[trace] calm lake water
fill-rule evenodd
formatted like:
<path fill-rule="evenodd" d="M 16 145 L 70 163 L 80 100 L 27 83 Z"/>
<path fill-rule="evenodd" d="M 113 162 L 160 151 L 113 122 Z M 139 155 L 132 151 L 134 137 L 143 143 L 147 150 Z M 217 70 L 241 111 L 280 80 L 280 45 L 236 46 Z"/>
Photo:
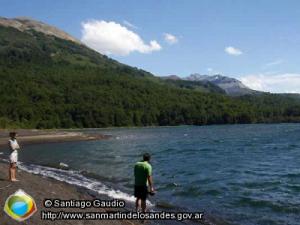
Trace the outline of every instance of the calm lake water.
<path fill-rule="evenodd" d="M 150 152 L 153 157 L 152 161 L 155 185 L 158 192 L 156 196 L 149 199 L 152 205 L 166 206 L 184 211 L 201 211 L 219 220 L 221 224 L 241 224 L 246 225 L 259 224 L 263 225 L 274 224 L 300 224 L 300 124 L 276 124 L 274 125 L 233 125 L 196 127 L 192 126 L 154 128 L 110 129 L 84 130 L 84 132 L 97 132 L 112 135 L 110 140 L 65 143 L 25 146 L 19 157 L 25 164 L 24 168 L 29 171 L 42 174 L 80 186 L 84 186 L 101 194 L 133 201 L 132 191 L 133 181 L 133 164 L 140 159 L 143 152 Z M 71 171 L 64 171 L 48 168 L 58 166 L 60 162 L 68 164 Z M 30 166 L 28 164 L 43 165 L 48 167 Z"/>

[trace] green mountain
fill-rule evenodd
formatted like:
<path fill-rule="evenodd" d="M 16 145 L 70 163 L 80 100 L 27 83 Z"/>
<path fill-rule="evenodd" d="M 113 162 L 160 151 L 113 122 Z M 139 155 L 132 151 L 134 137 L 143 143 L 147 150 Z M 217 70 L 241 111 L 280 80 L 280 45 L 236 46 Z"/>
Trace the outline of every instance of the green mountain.
<path fill-rule="evenodd" d="M 198 82 L 194 83 L 187 81 L 167 81 L 154 76 L 148 72 L 122 64 L 90 49 L 64 32 L 43 23 L 27 19 L 10 19 L 0 18 L 0 127 L 47 128 L 129 126 L 166 125 L 192 124 L 197 125 L 211 124 L 300 121 L 300 99 L 295 97 L 266 94 L 256 96 L 230 97 L 226 95 L 216 85 Z"/>

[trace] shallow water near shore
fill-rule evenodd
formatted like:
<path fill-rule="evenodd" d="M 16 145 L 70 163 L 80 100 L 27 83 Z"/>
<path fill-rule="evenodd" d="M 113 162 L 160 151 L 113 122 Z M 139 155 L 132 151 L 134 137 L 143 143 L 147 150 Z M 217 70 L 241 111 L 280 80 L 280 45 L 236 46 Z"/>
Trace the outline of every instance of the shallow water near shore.
<path fill-rule="evenodd" d="M 25 146 L 19 157 L 24 164 L 22 168 L 28 171 L 41 174 L 76 185 L 87 187 L 91 190 L 96 190 L 100 194 L 123 199 L 129 202 L 135 201 L 132 195 L 133 179 L 133 164 L 140 159 L 143 152 L 148 152 L 152 154 L 155 185 L 158 192 L 156 196 L 150 198 L 151 204 L 161 209 L 202 212 L 218 219 L 221 223 L 250 225 L 255 224 L 300 224 L 300 124 L 273 124 L 271 125 L 233 125 L 197 127 L 193 126 L 150 128 L 126 128 L 79 130 L 87 133 L 91 132 L 112 135 L 111 139 L 107 140 L 84 142 L 74 142 Z M 69 165 L 70 171 L 59 170 L 49 167 L 58 167 L 61 162 Z"/>

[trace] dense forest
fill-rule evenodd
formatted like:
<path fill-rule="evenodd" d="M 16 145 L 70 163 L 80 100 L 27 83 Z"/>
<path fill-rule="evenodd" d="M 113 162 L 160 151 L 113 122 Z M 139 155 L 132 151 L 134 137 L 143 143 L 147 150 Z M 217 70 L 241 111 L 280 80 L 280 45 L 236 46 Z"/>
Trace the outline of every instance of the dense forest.
<path fill-rule="evenodd" d="M 15 29 L 0 26 L 0 128 L 10 127 L 33 128 L 56 128 L 126 126 L 175 125 L 188 124 L 193 125 L 243 123 L 274 122 L 300 122 L 300 98 L 290 95 L 261 94 L 233 98 L 228 96 L 219 88 L 211 84 L 176 81 L 167 81 L 157 78 L 145 71 L 122 64 L 81 45 L 51 36 L 44 35 L 33 30 L 22 32 Z"/>

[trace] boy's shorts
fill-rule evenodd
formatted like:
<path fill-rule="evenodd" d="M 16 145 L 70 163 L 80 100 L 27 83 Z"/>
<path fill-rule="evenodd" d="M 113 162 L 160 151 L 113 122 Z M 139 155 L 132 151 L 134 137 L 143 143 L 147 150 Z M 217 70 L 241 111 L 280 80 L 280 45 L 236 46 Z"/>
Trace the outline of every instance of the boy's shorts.
<path fill-rule="evenodd" d="M 148 187 L 146 186 L 135 186 L 134 189 L 134 196 L 137 198 L 144 200 L 146 200 L 148 195 Z"/>

